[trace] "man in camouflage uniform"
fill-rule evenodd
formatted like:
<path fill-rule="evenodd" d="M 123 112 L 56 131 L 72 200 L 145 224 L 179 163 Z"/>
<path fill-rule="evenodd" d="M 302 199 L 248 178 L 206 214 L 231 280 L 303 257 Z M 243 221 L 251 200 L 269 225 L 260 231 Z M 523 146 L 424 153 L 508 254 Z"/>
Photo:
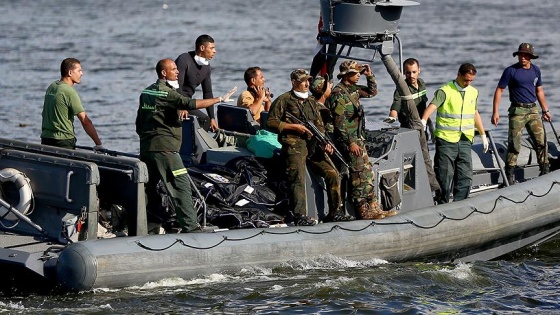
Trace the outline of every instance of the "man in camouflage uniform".
<path fill-rule="evenodd" d="M 271 107 L 267 121 L 267 126 L 273 131 L 278 133 L 278 139 L 282 146 L 282 154 L 285 158 L 287 171 L 287 180 L 289 184 L 294 213 L 293 221 L 294 225 L 315 225 L 318 221 L 307 216 L 306 209 L 306 193 L 305 187 L 306 165 L 317 174 L 324 178 L 327 188 L 329 214 L 325 221 L 346 221 L 355 219 L 341 212 L 340 175 L 330 159 L 324 152 L 332 153 L 333 148 L 329 146 L 322 148 L 317 147 L 316 142 L 312 141 L 312 132 L 304 126 L 287 116 L 287 112 L 303 121 L 311 121 L 320 131 L 324 132 L 323 122 L 318 112 L 318 104 L 314 97 L 309 95 L 309 81 L 311 77 L 305 69 L 297 69 L 290 74 L 292 89 L 276 98 Z M 286 220 L 290 219 L 288 215 Z"/>
<path fill-rule="evenodd" d="M 333 90 L 331 96 L 327 101 L 327 107 L 331 110 L 334 121 L 334 142 L 345 157 L 350 167 L 350 176 L 352 201 L 362 219 L 382 219 L 387 216 L 394 215 L 395 211 L 389 212 L 383 211 L 374 193 L 374 176 L 365 145 L 365 119 L 363 107 L 358 99 L 365 97 L 372 97 L 377 95 L 377 84 L 373 73 L 369 65 L 358 65 L 357 61 L 350 60 L 342 62 L 339 68 L 340 72 L 337 76 L 341 81 Z M 366 77 L 368 86 L 357 85 L 362 71 Z"/>
<path fill-rule="evenodd" d="M 518 62 L 506 68 L 503 73 L 494 94 L 492 123 L 497 126 L 499 119 L 499 106 L 502 94 L 506 86 L 509 88 L 509 96 L 511 104 L 508 110 L 509 115 L 508 146 L 508 151 L 506 159 L 506 171 L 507 179 L 510 185 L 514 184 L 515 180 L 514 170 L 517 165 L 517 160 L 521 145 L 522 133 L 524 126 L 529 133 L 536 151 L 537 159 L 540 169 L 540 176 L 549 172 L 549 163 L 547 153 L 547 146 L 544 127 L 536 103 L 538 101 L 542 110 L 542 120 L 551 121 L 551 115 L 545 98 L 540 69 L 530 61 L 538 58 L 533 46 L 527 43 L 522 43 L 513 55 L 518 57 Z"/>

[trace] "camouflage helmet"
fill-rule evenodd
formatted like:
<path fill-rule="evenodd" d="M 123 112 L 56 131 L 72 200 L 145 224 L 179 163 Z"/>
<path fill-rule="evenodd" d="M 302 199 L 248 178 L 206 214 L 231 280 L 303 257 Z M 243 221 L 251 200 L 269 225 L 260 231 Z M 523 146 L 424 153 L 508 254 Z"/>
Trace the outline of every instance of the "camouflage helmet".
<path fill-rule="evenodd" d="M 342 62 L 339 67 L 339 73 L 337 76 L 338 79 L 342 78 L 345 75 L 349 73 L 359 73 L 361 69 L 359 64 L 356 61 L 352 60 L 349 60 Z"/>
<path fill-rule="evenodd" d="M 525 53 L 530 55 L 532 59 L 537 59 L 538 57 L 538 56 L 535 52 L 533 45 L 532 45 L 528 43 L 523 43 L 521 44 L 520 44 L 517 51 L 513 53 L 513 57 L 514 57 L 521 53 Z"/>
<path fill-rule="evenodd" d="M 312 80 L 311 84 L 310 85 L 310 90 L 313 94 L 317 95 L 321 95 L 324 94 L 328 87 L 328 84 L 329 78 L 328 74 L 324 74 L 323 76 L 318 76 Z"/>
<path fill-rule="evenodd" d="M 313 77 L 310 76 L 308 71 L 304 69 L 297 69 L 293 71 L 292 72 L 290 76 L 291 80 L 295 80 L 301 82 L 308 80 Z"/>

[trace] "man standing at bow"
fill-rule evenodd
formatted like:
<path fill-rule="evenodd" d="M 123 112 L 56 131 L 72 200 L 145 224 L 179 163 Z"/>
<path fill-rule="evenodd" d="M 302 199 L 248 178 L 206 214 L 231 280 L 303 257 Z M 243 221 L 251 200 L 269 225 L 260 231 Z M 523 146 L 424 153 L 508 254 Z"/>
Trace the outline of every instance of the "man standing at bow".
<path fill-rule="evenodd" d="M 517 160 L 521 147 L 521 141 L 523 128 L 527 129 L 535 147 L 538 163 L 540 167 L 540 176 L 549 172 L 549 163 L 547 153 L 547 146 L 544 127 L 536 105 L 537 100 L 542 110 L 542 120 L 551 121 L 551 114 L 545 98 L 545 94 L 542 85 L 541 71 L 538 66 L 534 65 L 531 60 L 539 57 L 530 43 L 522 43 L 513 55 L 518 57 L 518 62 L 508 67 L 504 70 L 494 94 L 492 124 L 497 125 L 499 121 L 499 106 L 502 94 L 507 85 L 509 89 L 510 106 L 508 110 L 509 125 L 508 134 L 508 150 L 505 169 L 508 181 L 511 186 L 515 183 L 514 169 L 517 165 Z"/>

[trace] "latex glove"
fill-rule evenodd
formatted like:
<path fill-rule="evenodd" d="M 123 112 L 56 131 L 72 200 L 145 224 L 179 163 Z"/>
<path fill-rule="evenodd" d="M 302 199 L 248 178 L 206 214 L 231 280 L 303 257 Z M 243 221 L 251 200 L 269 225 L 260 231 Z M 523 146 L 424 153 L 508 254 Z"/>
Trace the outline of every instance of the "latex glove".
<path fill-rule="evenodd" d="M 396 120 L 396 118 L 392 117 L 388 116 L 390 117 L 385 118 L 383 121 L 384 123 L 391 124 L 395 122 Z"/>
<path fill-rule="evenodd" d="M 425 119 L 422 119 L 421 122 L 423 126 L 423 130 L 426 130 L 427 122 Z"/>
<path fill-rule="evenodd" d="M 93 147 L 93 151 L 96 153 L 105 153 L 103 152 L 107 150 L 102 146 L 104 145 L 96 145 Z"/>
<path fill-rule="evenodd" d="M 483 146 L 483 153 L 487 153 L 489 146 L 489 145 L 486 135 L 481 135 L 482 142 Z"/>
<path fill-rule="evenodd" d="M 231 102 L 234 100 L 230 98 L 232 97 L 231 96 L 237 91 L 237 87 L 235 86 L 229 91 L 221 97 L 221 101 L 224 102 Z"/>

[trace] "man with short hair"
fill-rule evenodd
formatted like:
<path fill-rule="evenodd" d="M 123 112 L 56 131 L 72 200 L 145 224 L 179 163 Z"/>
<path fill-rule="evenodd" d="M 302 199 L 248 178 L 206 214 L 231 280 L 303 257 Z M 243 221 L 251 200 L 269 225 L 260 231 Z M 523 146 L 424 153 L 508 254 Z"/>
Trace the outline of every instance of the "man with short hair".
<path fill-rule="evenodd" d="M 94 150 L 103 150 L 102 143 L 92 122 L 87 115 L 79 97 L 73 86 L 80 83 L 83 73 L 80 61 L 74 58 L 67 58 L 62 61 L 60 68 L 61 74 L 61 79 L 54 82 L 46 90 L 42 115 L 42 122 L 41 143 L 47 145 L 71 149 L 75 149 L 77 140 L 75 134 L 73 121 L 73 117 L 77 116 L 87 134 L 95 142 Z"/>
<path fill-rule="evenodd" d="M 416 105 L 418 111 L 418 115 L 422 117 L 427 105 L 428 100 L 425 83 L 423 79 L 419 77 L 420 73 L 420 66 L 418 60 L 414 58 L 408 58 L 403 63 L 403 73 L 405 76 L 405 80 L 410 91 L 412 99 Z M 411 98 L 403 97 L 399 92 L 397 88 L 394 93 L 393 102 L 391 106 L 389 117 L 389 122 L 394 122 L 397 116 L 402 128 L 414 129 L 414 125 L 412 119 L 407 113 L 407 100 Z M 432 162 L 428 149 L 427 136 L 425 131 L 418 130 L 420 143 L 425 166 L 427 172 L 429 183 L 435 199 L 439 199 L 440 188 L 433 169 Z M 430 130 L 431 136 L 435 138 L 433 134 L 434 130 L 432 122 L 429 118 L 426 123 Z"/>
<path fill-rule="evenodd" d="M 185 96 L 193 97 L 196 87 L 201 86 L 203 95 L 202 99 L 209 99 L 213 98 L 211 78 L 211 68 L 208 62 L 214 57 L 216 50 L 214 39 L 209 35 L 204 34 L 199 36 L 196 40 L 195 45 L 195 50 L 181 54 L 175 61 L 179 71 L 177 91 Z M 198 109 L 180 112 L 181 117 L 184 118 L 189 114 L 196 116 L 201 126 L 207 131 L 211 130 L 215 131 L 219 128 L 215 119 L 214 106 L 206 107 L 207 115 Z"/>
<path fill-rule="evenodd" d="M 540 168 L 540 175 L 547 174 L 549 170 L 549 165 L 544 126 L 541 120 L 536 102 L 538 101 L 542 110 L 542 120 L 551 121 L 551 114 L 547 104 L 543 87 L 540 68 L 531 62 L 539 57 L 530 43 L 521 43 L 513 56 L 518 58 L 518 62 L 506 68 L 503 72 L 494 94 L 492 124 L 497 125 L 499 121 L 499 106 L 504 89 L 508 86 L 510 105 L 508 112 L 509 123 L 508 134 L 508 150 L 505 168 L 507 179 L 511 186 L 515 183 L 514 169 L 517 165 L 517 161 L 521 146 L 522 130 L 526 128 L 531 138 L 536 151 L 537 161 Z"/>
<path fill-rule="evenodd" d="M 320 149 L 313 140 L 312 142 L 313 133 L 303 125 L 288 116 L 288 113 L 301 120 L 312 122 L 321 132 L 325 132 L 322 120 L 318 112 L 316 99 L 309 95 L 309 81 L 311 77 L 305 69 L 296 69 L 290 75 L 292 89 L 276 98 L 271 107 L 267 121 L 267 127 L 278 134 L 278 140 L 282 145 L 281 154 L 285 157 L 288 183 L 290 190 L 290 198 L 294 217 L 292 222 L 296 225 L 307 226 L 316 224 L 317 220 L 307 215 L 305 186 L 306 166 L 312 171 L 324 178 L 327 192 L 329 212 L 324 221 L 345 221 L 354 220 L 352 216 L 345 215 L 341 210 L 340 177 L 339 173 L 330 159 L 324 152 L 332 154 L 333 148 L 329 145 Z"/>
<path fill-rule="evenodd" d="M 330 97 L 327 101 L 327 106 L 331 111 L 334 121 L 334 128 L 333 139 L 335 144 L 344 156 L 350 167 L 350 181 L 352 201 L 354 207 L 362 219 L 375 219 L 379 220 L 397 213 L 393 211 L 383 211 L 374 192 L 374 178 L 373 169 L 365 145 L 365 116 L 363 106 L 360 102 L 359 98 L 370 98 L 377 95 L 377 85 L 375 77 L 369 65 L 359 65 L 355 60 L 348 60 L 341 63 L 339 67 L 340 72 L 336 77 L 341 80 L 334 88 Z M 365 74 L 367 81 L 367 86 L 358 85 L 361 73 Z"/>
<path fill-rule="evenodd" d="M 422 123 L 425 127 L 427 119 L 437 109 L 435 134 L 436 140 L 436 149 L 434 161 L 434 170 L 442 191 L 438 203 L 448 203 L 452 191 L 454 202 L 468 198 L 472 182 L 472 167 L 471 148 L 476 128 L 480 133 L 483 144 L 483 154 L 488 151 L 488 143 L 482 121 L 477 108 L 478 90 L 471 85 L 477 72 L 475 66 L 469 63 L 464 63 L 459 68 L 456 79 L 436 90 L 434 97 L 424 112 L 422 119 Z"/>
<path fill-rule="evenodd" d="M 261 67 L 249 67 L 244 74 L 244 80 L 247 85 L 247 90 L 242 92 L 238 97 L 237 106 L 248 108 L 256 121 L 260 123 L 260 116 L 262 111 L 269 111 L 272 102 L 270 90 L 264 87 L 265 80 Z"/>
<path fill-rule="evenodd" d="M 191 232 L 199 229 L 196 211 L 193 206 L 191 188 L 187 172 L 179 153 L 182 141 L 182 123 L 177 110 L 190 110 L 208 107 L 222 101 L 228 101 L 235 89 L 227 93 L 223 97 L 200 100 L 196 100 L 178 93 L 175 89 L 177 79 L 179 72 L 174 61 L 170 59 L 164 59 L 157 62 L 156 69 L 158 79 L 155 83 L 143 90 L 140 96 L 136 120 L 136 132 L 140 137 L 140 160 L 144 162 L 148 168 L 149 180 L 146 186 L 148 198 L 148 207 L 153 211 L 157 211 L 161 200 L 156 189 L 157 183 L 161 180 L 174 203 L 178 222 L 182 232 Z"/>

